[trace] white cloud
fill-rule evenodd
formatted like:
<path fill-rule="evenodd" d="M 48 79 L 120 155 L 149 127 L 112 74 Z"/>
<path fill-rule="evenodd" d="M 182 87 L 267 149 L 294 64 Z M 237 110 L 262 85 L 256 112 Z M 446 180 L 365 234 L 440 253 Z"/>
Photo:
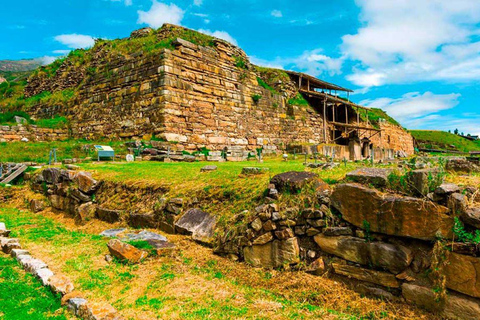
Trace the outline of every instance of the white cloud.
<path fill-rule="evenodd" d="M 53 50 L 55 51 L 51 51 L 55 54 L 68 55 L 66 54 L 70 53 L 71 50 Z"/>
<path fill-rule="evenodd" d="M 149 11 L 143 11 L 141 10 L 137 11 L 138 15 L 137 24 L 146 24 L 153 28 L 157 28 L 161 27 L 165 23 L 169 23 L 173 24 L 180 25 L 183 18 L 185 12 L 180 8 L 174 4 L 167 5 L 154 0 L 151 7 Z"/>
<path fill-rule="evenodd" d="M 36 59 L 37 60 L 43 65 L 47 65 L 53 63 L 59 57 L 48 56 L 44 56 Z"/>
<path fill-rule="evenodd" d="M 119 2 L 123 1 L 126 7 L 127 6 L 131 6 L 132 4 L 132 0 L 111 0 L 109 1 L 115 2 Z"/>
<path fill-rule="evenodd" d="M 354 72 L 351 81 L 360 86 L 366 85 L 377 86 L 389 83 L 403 83 L 415 81 L 444 80 L 453 81 L 469 81 L 480 77 L 480 43 L 476 40 L 480 31 L 478 24 L 480 20 L 480 1 L 462 0 L 451 1 L 445 0 L 431 0 L 427 1 L 409 0 L 395 1 L 373 0 L 357 0 L 357 4 L 361 7 L 361 19 L 364 25 L 357 30 L 357 34 L 343 36 L 342 51 L 352 60 L 357 61 L 361 64 Z"/>
<path fill-rule="evenodd" d="M 236 40 L 227 32 L 225 31 L 221 31 L 217 30 L 212 32 L 211 30 L 201 29 L 198 30 L 198 31 L 205 34 L 210 35 L 217 38 L 222 39 L 232 44 L 237 46 L 238 44 Z"/>
<path fill-rule="evenodd" d="M 203 0 L 194 0 L 194 5 L 197 6 L 201 6 L 203 4 Z"/>
<path fill-rule="evenodd" d="M 61 34 L 63 35 L 59 35 L 55 36 L 55 40 L 73 49 L 82 48 L 86 48 L 91 47 L 95 44 L 95 39 L 92 37 L 87 35 L 75 34 Z"/>
<path fill-rule="evenodd" d="M 371 108 L 380 108 L 384 110 L 390 115 L 399 121 L 405 126 L 409 128 L 418 128 L 422 126 L 423 122 L 434 120 L 438 121 L 440 111 L 451 109 L 458 105 L 460 96 L 461 95 L 456 93 L 446 94 L 435 94 L 431 92 L 426 92 L 422 94 L 418 92 L 413 92 L 402 95 L 402 97 L 396 99 L 390 98 L 381 98 L 361 101 L 360 104 L 364 105 Z"/>
<path fill-rule="evenodd" d="M 278 18 L 284 17 L 283 16 L 283 15 L 281 11 L 279 10 L 273 10 L 271 13 L 272 16 Z"/>
<path fill-rule="evenodd" d="M 335 75 L 341 73 L 341 69 L 344 61 L 344 57 L 337 58 L 333 58 L 323 54 L 323 49 L 314 49 L 316 50 L 306 51 L 300 56 L 296 58 L 291 59 L 287 59 L 284 61 L 284 65 L 293 64 L 296 68 L 309 74 L 315 76 L 320 76 L 324 74 Z"/>

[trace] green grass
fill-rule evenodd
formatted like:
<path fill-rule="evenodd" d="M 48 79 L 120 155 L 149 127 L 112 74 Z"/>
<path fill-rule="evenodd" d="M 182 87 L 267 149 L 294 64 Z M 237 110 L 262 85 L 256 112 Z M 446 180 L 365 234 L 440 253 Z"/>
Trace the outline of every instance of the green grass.
<path fill-rule="evenodd" d="M 372 108 L 367 111 L 368 115 L 368 119 L 370 123 L 376 127 L 379 127 L 379 122 L 381 119 L 385 120 L 389 123 L 399 127 L 401 127 L 400 123 L 399 123 L 394 119 L 387 114 L 384 110 L 377 108 Z M 364 110 L 360 111 L 360 117 L 362 121 L 366 121 L 366 116 Z"/>
<path fill-rule="evenodd" d="M 65 320 L 70 318 L 60 304 L 60 298 L 55 295 L 47 288 L 42 286 L 40 282 L 32 276 L 24 272 L 15 260 L 8 256 L 0 256 L 0 319 L 11 320 L 27 320 L 31 319 L 40 320 L 46 319 L 53 320 Z"/>
<path fill-rule="evenodd" d="M 480 151 L 480 141 L 471 141 L 454 134 L 442 131 L 428 130 L 411 130 L 409 131 L 417 141 L 421 148 L 448 150 L 452 150 L 464 152 L 476 151 Z"/>
<path fill-rule="evenodd" d="M 35 120 L 35 124 L 39 127 L 44 128 L 58 129 L 67 127 L 68 123 L 68 121 L 65 117 L 59 116 L 58 115 L 50 119 L 40 119 L 36 121 Z"/>
<path fill-rule="evenodd" d="M 57 148 L 57 160 L 60 161 L 64 159 L 79 158 L 84 158 L 88 156 L 95 157 L 96 153 L 92 151 L 90 152 L 83 151 L 83 146 L 88 145 L 92 146 L 96 144 L 107 145 L 111 146 L 115 149 L 117 153 L 126 153 L 126 148 L 124 142 L 118 141 L 102 141 L 72 140 L 67 140 L 65 141 L 39 142 L 0 142 L 0 162 L 30 162 L 47 163 L 49 159 L 49 151 L 53 148 Z M 55 124 L 55 121 L 61 121 L 62 118 L 59 118 L 51 120 L 54 121 L 49 124 Z"/>
<path fill-rule="evenodd" d="M 296 97 L 294 98 L 289 99 L 288 102 L 289 105 L 302 106 L 309 106 L 309 105 L 308 101 L 304 98 L 302 94 L 298 93 Z"/>

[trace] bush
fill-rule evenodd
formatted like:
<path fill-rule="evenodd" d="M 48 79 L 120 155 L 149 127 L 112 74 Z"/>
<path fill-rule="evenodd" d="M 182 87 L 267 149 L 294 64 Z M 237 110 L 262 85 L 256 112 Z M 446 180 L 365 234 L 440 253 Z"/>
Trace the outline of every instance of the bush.
<path fill-rule="evenodd" d="M 255 102 L 253 103 L 258 103 L 262 97 L 261 95 L 255 94 L 253 95 L 252 96 L 252 100 Z"/>

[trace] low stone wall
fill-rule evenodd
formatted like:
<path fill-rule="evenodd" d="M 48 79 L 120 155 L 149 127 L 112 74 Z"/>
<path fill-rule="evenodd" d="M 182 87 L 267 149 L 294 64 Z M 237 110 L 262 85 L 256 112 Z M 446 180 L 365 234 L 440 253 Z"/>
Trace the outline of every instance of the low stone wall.
<path fill-rule="evenodd" d="M 50 141 L 65 140 L 69 138 L 68 129 L 60 129 L 40 128 L 34 125 L 18 125 L 8 126 L 0 126 L 0 142 L 11 142 L 20 141 L 25 138 L 31 141 L 39 141 L 37 142 Z"/>
<path fill-rule="evenodd" d="M 137 228 L 157 228 L 169 233 L 191 234 L 194 240 L 215 247 L 215 252 L 235 260 L 243 260 L 256 267 L 275 268 L 296 268 L 305 264 L 306 271 L 339 279 L 358 291 L 384 299 L 414 303 L 449 319 L 478 319 L 480 315 L 480 285 L 476 275 L 480 273 L 480 249 L 474 244 L 451 241 L 457 236 L 453 231 L 457 227 L 456 218 L 464 222 L 467 231 L 473 231 L 480 226 L 480 207 L 474 206 L 476 193 L 470 188 L 463 190 L 454 185 L 443 184 L 422 198 L 383 192 L 391 169 L 366 168 L 349 173 L 346 183 L 331 187 L 309 172 L 289 172 L 274 177 L 265 194 L 264 203 L 251 212 L 240 212 L 224 225 L 216 227 L 216 217 L 197 209 L 199 199 L 164 199 L 167 189 L 96 181 L 89 173 L 48 167 L 32 181 L 32 188 L 46 195 L 52 207 L 69 213 L 80 222 L 96 218 L 112 223 L 121 222 Z M 431 174 L 437 174 L 437 169 L 412 170 L 409 179 L 416 194 L 432 181 Z M 297 194 L 300 189 L 301 202 L 293 196 L 291 205 L 282 201 L 281 193 Z M 41 210 L 45 204 L 32 199 L 31 206 L 33 211 Z"/>
<path fill-rule="evenodd" d="M 121 320 L 123 319 L 111 305 L 107 304 L 100 304 L 86 300 L 82 295 L 74 290 L 74 286 L 68 278 L 62 275 L 55 274 L 49 269 L 47 264 L 41 260 L 34 258 L 28 251 L 23 249 L 18 239 L 9 237 L 10 230 L 7 230 L 5 224 L 0 221 L 0 247 L 5 254 L 9 254 L 12 258 L 16 259 L 25 270 L 40 280 L 43 286 L 50 288 L 56 294 L 62 296 L 62 304 L 66 305 L 71 312 L 80 319 L 104 319 Z"/>

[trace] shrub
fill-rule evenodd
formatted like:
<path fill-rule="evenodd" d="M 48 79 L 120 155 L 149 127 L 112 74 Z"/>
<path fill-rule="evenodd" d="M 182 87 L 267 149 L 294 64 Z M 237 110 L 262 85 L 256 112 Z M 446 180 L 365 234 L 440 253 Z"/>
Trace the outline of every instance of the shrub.
<path fill-rule="evenodd" d="M 260 100 L 262 97 L 262 96 L 257 94 L 253 94 L 252 96 L 252 100 L 255 101 L 253 102 L 257 104 Z"/>

